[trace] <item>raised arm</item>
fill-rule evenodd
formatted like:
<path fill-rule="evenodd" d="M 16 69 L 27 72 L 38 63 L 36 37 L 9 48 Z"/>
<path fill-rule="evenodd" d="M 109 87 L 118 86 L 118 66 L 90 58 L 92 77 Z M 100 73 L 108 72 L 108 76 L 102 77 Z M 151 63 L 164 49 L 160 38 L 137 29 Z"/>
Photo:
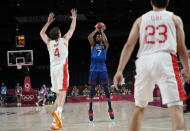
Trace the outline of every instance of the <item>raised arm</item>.
<path fill-rule="evenodd" d="M 72 36 L 75 30 L 76 25 L 77 11 L 78 10 L 72 9 L 71 12 L 72 16 L 71 17 L 72 21 L 70 27 L 70 28 L 66 34 L 65 34 L 63 38 L 67 40 L 69 40 Z"/>
<path fill-rule="evenodd" d="M 117 90 L 117 87 L 121 82 L 123 78 L 123 75 L 122 74 L 125 67 L 128 62 L 133 51 L 138 40 L 139 36 L 139 30 L 141 19 L 142 18 L 138 18 L 133 25 L 133 26 L 129 35 L 128 40 L 124 46 L 124 47 L 122 51 L 120 59 L 118 68 L 116 73 L 114 77 L 114 85 Z"/>
<path fill-rule="evenodd" d="M 101 33 L 103 38 L 104 44 L 106 48 L 107 51 L 109 47 L 109 44 L 106 36 L 103 30 L 101 30 Z"/>
<path fill-rule="evenodd" d="M 40 35 L 43 41 L 47 44 L 48 44 L 49 39 L 46 33 L 46 31 L 50 24 L 55 20 L 54 15 L 55 14 L 51 12 L 49 15 L 48 20 L 41 30 L 40 33 Z"/>
<path fill-rule="evenodd" d="M 173 18 L 176 28 L 177 44 L 177 49 L 179 57 L 183 67 L 182 73 L 182 77 L 183 76 L 185 81 L 189 83 L 190 81 L 190 77 L 188 63 L 188 56 L 187 49 L 185 45 L 185 36 L 183 28 L 183 23 L 180 17 L 179 17 L 175 15 L 174 14 Z"/>
<path fill-rule="evenodd" d="M 96 28 L 95 29 L 92 33 L 89 34 L 88 39 L 91 46 L 92 47 L 95 45 L 94 36 L 99 30 Z"/>

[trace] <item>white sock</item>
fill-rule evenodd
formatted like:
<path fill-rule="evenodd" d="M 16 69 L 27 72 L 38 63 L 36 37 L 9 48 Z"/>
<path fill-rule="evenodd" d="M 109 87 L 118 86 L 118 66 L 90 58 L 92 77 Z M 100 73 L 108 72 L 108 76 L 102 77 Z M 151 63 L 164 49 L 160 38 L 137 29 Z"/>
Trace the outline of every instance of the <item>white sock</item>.
<path fill-rule="evenodd" d="M 60 105 L 58 108 L 57 106 L 57 111 L 62 113 L 62 107 Z"/>
<path fill-rule="evenodd" d="M 57 106 L 57 111 L 60 119 L 61 119 L 62 111 L 62 107 L 60 105 L 58 108 Z"/>
<path fill-rule="evenodd" d="M 50 124 L 55 126 L 56 124 L 56 123 L 55 119 L 53 119 L 53 122 Z"/>
<path fill-rule="evenodd" d="M 52 125 L 56 125 L 56 122 L 54 118 L 53 119 Z"/>
<path fill-rule="evenodd" d="M 186 131 L 184 130 L 175 130 L 178 131 Z"/>

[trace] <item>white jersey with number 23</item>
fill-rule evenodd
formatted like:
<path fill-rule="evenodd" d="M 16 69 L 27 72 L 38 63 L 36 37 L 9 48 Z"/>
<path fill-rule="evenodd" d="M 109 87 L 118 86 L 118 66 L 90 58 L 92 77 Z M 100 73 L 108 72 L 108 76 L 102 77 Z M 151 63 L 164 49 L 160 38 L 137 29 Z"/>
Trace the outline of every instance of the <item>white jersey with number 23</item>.
<path fill-rule="evenodd" d="M 142 18 L 140 29 L 140 47 L 137 56 L 138 57 L 146 55 L 148 55 L 159 52 L 166 52 L 170 53 L 174 55 L 176 54 L 177 41 L 176 40 L 176 29 L 174 23 L 172 19 L 173 13 L 165 10 L 161 11 L 157 11 L 159 12 L 154 11 L 150 11 L 143 15 Z"/>

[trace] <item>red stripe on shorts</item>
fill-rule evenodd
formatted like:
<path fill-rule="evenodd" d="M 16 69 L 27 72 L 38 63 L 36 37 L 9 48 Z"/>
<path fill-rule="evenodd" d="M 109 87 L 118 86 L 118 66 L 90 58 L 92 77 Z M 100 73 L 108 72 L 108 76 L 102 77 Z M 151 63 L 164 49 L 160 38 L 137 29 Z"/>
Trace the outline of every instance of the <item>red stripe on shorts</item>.
<path fill-rule="evenodd" d="M 68 69 L 67 71 L 68 63 L 68 58 L 67 56 L 66 61 L 63 67 L 63 85 L 62 89 L 65 91 L 69 90 L 68 89 Z"/>
<path fill-rule="evenodd" d="M 176 81 L 178 86 L 178 90 L 180 98 L 180 100 L 186 100 L 187 98 L 186 94 L 185 94 L 182 82 L 180 77 L 178 64 L 177 61 L 177 57 L 178 56 L 171 54 L 172 60 L 173 68 L 175 75 Z"/>
<path fill-rule="evenodd" d="M 102 82 L 99 84 L 108 84 L 108 82 Z"/>
<path fill-rule="evenodd" d="M 89 85 L 96 85 L 96 82 L 88 82 Z"/>

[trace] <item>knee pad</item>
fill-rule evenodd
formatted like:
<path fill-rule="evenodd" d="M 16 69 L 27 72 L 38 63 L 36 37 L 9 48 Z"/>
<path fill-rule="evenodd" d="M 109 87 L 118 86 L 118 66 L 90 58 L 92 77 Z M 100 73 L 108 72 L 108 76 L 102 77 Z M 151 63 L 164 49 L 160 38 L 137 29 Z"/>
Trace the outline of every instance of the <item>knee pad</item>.
<path fill-rule="evenodd" d="M 135 100 L 135 105 L 143 108 L 147 106 L 148 105 L 148 101 L 145 101 Z"/>
<path fill-rule="evenodd" d="M 167 104 L 168 107 L 175 106 L 183 106 L 183 101 L 175 101 L 177 102 L 172 102 Z"/>

